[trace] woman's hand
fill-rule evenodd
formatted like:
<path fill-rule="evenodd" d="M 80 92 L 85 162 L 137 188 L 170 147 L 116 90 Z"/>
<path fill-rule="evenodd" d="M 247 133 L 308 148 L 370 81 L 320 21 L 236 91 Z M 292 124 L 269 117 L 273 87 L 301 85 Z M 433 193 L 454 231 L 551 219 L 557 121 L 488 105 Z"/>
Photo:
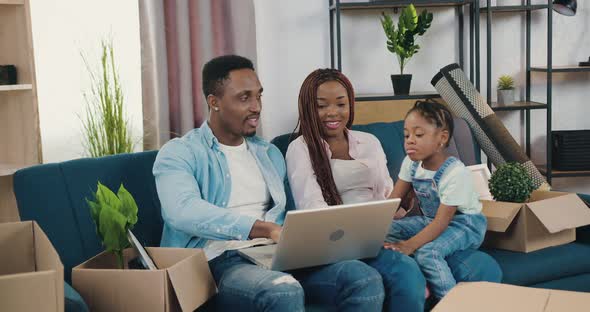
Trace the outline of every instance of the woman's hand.
<path fill-rule="evenodd" d="M 386 249 L 397 251 L 406 255 L 411 255 L 415 252 L 416 248 L 410 243 L 407 241 L 399 241 L 401 242 L 391 243 L 385 242 L 383 246 Z"/>
<path fill-rule="evenodd" d="M 403 218 L 407 213 L 407 212 L 404 208 L 400 207 L 396 212 L 394 216 L 394 220 L 397 220 Z"/>

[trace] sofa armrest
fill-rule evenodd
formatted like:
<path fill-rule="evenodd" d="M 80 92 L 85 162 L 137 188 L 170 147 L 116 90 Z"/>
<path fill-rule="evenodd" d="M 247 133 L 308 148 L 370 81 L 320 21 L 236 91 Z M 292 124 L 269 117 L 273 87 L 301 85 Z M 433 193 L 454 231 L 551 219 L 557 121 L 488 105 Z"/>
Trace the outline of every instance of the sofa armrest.
<path fill-rule="evenodd" d="M 64 295 L 65 299 L 64 304 L 65 308 L 65 312 L 90 312 L 86 304 L 82 298 L 76 290 L 66 282 L 64 280 Z"/>
<path fill-rule="evenodd" d="M 581 243 L 590 244 L 590 225 L 588 225 L 576 229 L 576 241 Z M 590 209 L 590 195 L 588 194 L 578 194 L 579 196 L 586 204 Z"/>

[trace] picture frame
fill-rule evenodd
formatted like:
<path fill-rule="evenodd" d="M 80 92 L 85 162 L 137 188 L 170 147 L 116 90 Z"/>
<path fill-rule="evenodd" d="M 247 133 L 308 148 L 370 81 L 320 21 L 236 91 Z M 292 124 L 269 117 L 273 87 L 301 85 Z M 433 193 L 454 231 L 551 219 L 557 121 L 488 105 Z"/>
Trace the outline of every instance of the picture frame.
<path fill-rule="evenodd" d="M 492 201 L 493 197 L 490 192 L 489 187 L 489 180 L 491 176 L 491 173 L 487 165 L 483 164 L 468 166 L 466 167 L 471 170 L 474 184 L 480 200 L 488 200 Z"/>

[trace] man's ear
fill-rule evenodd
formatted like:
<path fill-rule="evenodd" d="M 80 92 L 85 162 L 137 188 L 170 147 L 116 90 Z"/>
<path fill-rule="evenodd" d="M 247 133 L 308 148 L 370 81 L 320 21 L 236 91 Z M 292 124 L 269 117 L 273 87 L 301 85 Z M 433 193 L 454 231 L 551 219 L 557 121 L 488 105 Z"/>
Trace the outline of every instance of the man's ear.
<path fill-rule="evenodd" d="M 206 99 L 210 110 L 215 111 L 219 111 L 219 103 L 218 99 L 215 95 L 209 94 Z"/>

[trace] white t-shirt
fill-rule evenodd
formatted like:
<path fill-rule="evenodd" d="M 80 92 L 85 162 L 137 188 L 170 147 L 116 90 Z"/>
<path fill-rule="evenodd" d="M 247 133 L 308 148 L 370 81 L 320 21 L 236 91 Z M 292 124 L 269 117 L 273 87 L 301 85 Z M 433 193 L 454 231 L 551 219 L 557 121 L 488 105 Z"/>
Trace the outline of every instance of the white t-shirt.
<path fill-rule="evenodd" d="M 269 205 L 271 197 L 268 188 L 256 161 L 254 157 L 248 149 L 245 139 L 242 144 L 238 146 L 229 146 L 220 144 L 220 149 L 224 154 L 227 161 L 231 179 L 231 192 L 227 208 L 240 214 L 256 217 L 260 220 L 264 220 L 264 216 Z M 205 245 L 204 250 L 208 260 L 210 260 L 220 255 L 227 250 L 232 250 L 244 248 L 257 244 L 266 243 L 272 243 L 267 239 L 257 239 L 253 240 L 235 240 L 225 241 L 209 240 Z"/>
<path fill-rule="evenodd" d="M 465 214 L 476 214 L 481 212 L 482 206 L 479 200 L 479 196 L 474 187 L 472 175 L 471 171 L 461 162 L 451 165 L 443 174 L 438 185 L 439 196 L 441 203 L 450 206 L 457 206 L 458 211 Z M 404 181 L 411 183 L 412 181 L 411 171 L 412 161 L 407 155 L 402 163 L 398 177 Z M 422 167 L 422 162 L 420 162 L 416 171 L 415 178 L 420 179 L 433 179 L 436 171 L 427 170 Z"/>

